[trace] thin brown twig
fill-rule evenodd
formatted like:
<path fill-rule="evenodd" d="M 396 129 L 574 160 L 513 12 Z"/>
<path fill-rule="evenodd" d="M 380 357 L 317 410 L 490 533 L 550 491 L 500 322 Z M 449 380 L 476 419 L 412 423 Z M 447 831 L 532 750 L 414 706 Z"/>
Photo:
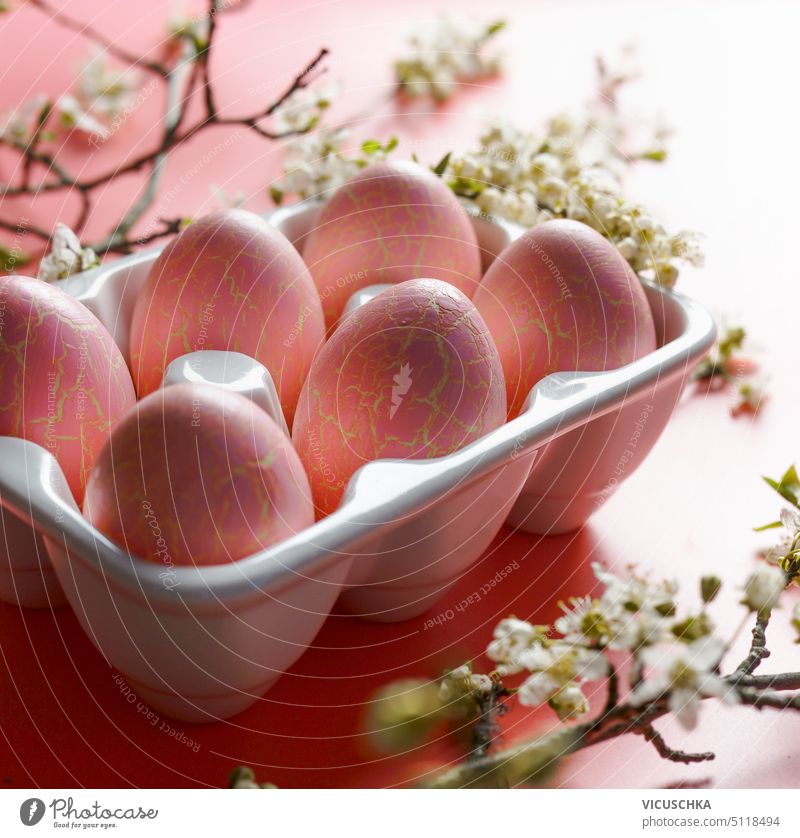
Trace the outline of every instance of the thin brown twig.
<path fill-rule="evenodd" d="M 0 136 L 0 144 L 4 145 L 15 150 L 25 157 L 29 157 L 33 162 L 38 163 L 54 173 L 58 179 L 56 183 L 52 182 L 25 187 L 10 187 L 4 184 L 0 184 L 0 197 L 10 197 L 35 194 L 39 192 L 70 187 L 74 185 L 74 181 L 70 176 L 49 153 L 39 151 L 23 143 L 5 138 Z"/>
<path fill-rule="evenodd" d="M 31 234 L 46 241 L 50 239 L 52 233 L 43 228 L 30 224 L 26 221 L 11 222 L 0 219 L 0 228 L 16 234 Z"/>
<path fill-rule="evenodd" d="M 24 157 L 22 177 L 21 182 L 24 187 L 28 187 L 30 182 L 30 177 L 36 149 L 41 139 L 45 124 L 52 111 L 52 104 L 48 99 L 38 114 L 35 127 L 27 148 L 30 154 L 26 153 Z"/>
<path fill-rule="evenodd" d="M 470 759 L 475 760 L 483 757 L 488 754 L 491 747 L 500 732 L 498 718 L 504 711 L 503 699 L 507 697 L 508 693 L 502 685 L 493 682 L 491 689 L 479 699 L 478 704 L 479 715 L 473 726 L 472 739 L 472 749 L 470 753 Z"/>
<path fill-rule="evenodd" d="M 696 753 L 686 752 L 671 748 L 665 741 L 661 734 L 650 724 L 645 724 L 635 731 L 644 737 L 649 742 L 654 746 L 659 755 L 663 758 L 673 762 L 688 764 L 710 761 L 715 759 L 715 754 L 712 752 L 700 752 Z"/>
<path fill-rule="evenodd" d="M 145 186 L 137 200 L 126 213 L 111 234 L 99 244 L 96 252 L 104 253 L 116 246 L 125 242 L 128 233 L 155 199 L 169 152 L 165 150 L 154 158 Z M 181 89 L 185 76 L 190 55 L 195 55 L 194 45 L 186 45 L 187 60 L 179 61 L 168 76 L 168 91 L 165 112 L 165 133 L 162 145 L 167 147 L 182 118 L 192 91 L 190 87 L 181 93 Z M 190 69 L 189 78 L 193 81 L 193 74 Z"/>
<path fill-rule="evenodd" d="M 612 712 L 614 708 L 618 705 L 619 699 L 619 677 L 616 668 L 610 664 L 610 668 L 607 680 L 607 697 L 605 706 L 602 715 L 607 715 Z"/>
<path fill-rule="evenodd" d="M 773 690 L 777 691 L 800 690 L 800 672 L 789 672 L 770 675 L 753 675 L 735 674 L 733 678 L 738 687 L 747 687 L 762 690 Z"/>
<path fill-rule="evenodd" d="M 168 69 L 162 64 L 136 55 L 124 49 L 87 23 L 75 19 L 56 8 L 44 0 L 28 0 L 28 4 L 37 8 L 49 17 L 64 27 L 88 38 L 100 46 L 111 55 L 132 66 L 139 66 L 163 77 L 168 76 Z"/>
<path fill-rule="evenodd" d="M 800 710 L 800 694 L 787 695 L 782 693 L 767 692 L 763 692 L 749 688 L 738 689 L 739 698 L 743 704 L 759 709 L 768 708 L 782 710 Z"/>
<path fill-rule="evenodd" d="M 185 221 L 185 218 L 171 218 L 173 219 L 160 218 L 161 228 L 136 238 L 135 244 L 139 246 L 151 243 L 169 235 L 173 235 L 180 231 Z M 131 245 L 126 242 L 116 246 L 120 248 L 127 247 L 127 250 L 110 248 L 114 252 L 126 253 L 130 251 Z"/>
<path fill-rule="evenodd" d="M 214 94 L 210 77 L 210 58 L 216 30 L 216 18 L 218 10 L 218 0 L 209 0 L 208 7 L 208 29 L 206 42 L 198 57 L 198 65 L 201 69 L 207 118 L 212 119 L 216 118 L 217 111 Z"/>
<path fill-rule="evenodd" d="M 749 675 L 753 673 L 761 663 L 765 659 L 771 655 L 766 645 L 766 632 L 769 624 L 770 616 L 769 612 L 765 613 L 760 613 L 752 630 L 752 641 L 749 653 L 745 659 L 737 667 L 736 672 L 745 675 Z"/>
<path fill-rule="evenodd" d="M 168 155 L 210 125 L 244 126 L 266 139 L 275 140 L 303 134 L 304 130 L 269 131 L 259 123 L 271 116 L 297 91 L 306 87 L 313 79 L 328 51 L 323 47 L 269 106 L 248 117 L 221 117 L 218 112 L 209 70 L 216 27 L 216 16 L 222 12 L 218 0 L 208 0 L 208 34 L 205 44 L 198 44 L 191 38 L 192 55 L 172 68 L 136 56 L 117 46 L 99 32 L 51 6 L 47 0 L 31 0 L 39 9 L 61 25 L 90 39 L 126 63 L 145 67 L 166 79 L 168 84 L 168 103 L 163 134 L 157 148 L 100 174 L 81 180 L 70 175 L 52 155 L 36 148 L 38 141 L 36 133 L 28 145 L 0 138 L 0 143 L 13 148 L 24 157 L 22 181 L 20 185 L 0 184 L 0 194 L 6 197 L 26 196 L 31 197 L 47 192 L 78 191 L 82 207 L 73 226 L 78 234 L 82 232 L 91 211 L 93 190 L 123 175 L 149 170 L 146 183 L 139 198 L 119 223 L 99 242 L 89 245 L 99 254 L 110 252 L 127 252 L 142 240 L 128 238 L 129 231 L 153 202 Z M 203 82 L 205 113 L 195 124 L 184 127 L 188 103 L 199 80 Z M 191 72 L 180 102 L 176 102 L 179 69 L 191 62 Z M 43 181 L 31 185 L 29 180 L 35 163 L 47 169 Z M 26 224 L 26 230 L 44 241 L 50 240 L 50 232 Z M 170 224 L 161 231 L 155 231 L 145 236 L 148 242 L 170 233 L 174 227 Z M 0 229 L 16 230 L 19 224 L 0 221 Z"/>
<path fill-rule="evenodd" d="M 653 744 L 663 757 L 679 762 L 703 762 L 715 758 L 712 752 L 691 754 L 671 749 L 653 727 L 653 722 L 671 712 L 667 695 L 660 697 L 641 707 L 628 704 L 617 704 L 611 711 L 601 714 L 592 721 L 555 731 L 550 735 L 555 740 L 566 733 L 571 735 L 569 750 L 564 755 L 632 733 L 642 736 Z M 469 761 L 446 772 L 441 779 L 448 787 L 459 787 L 474 782 L 477 775 L 484 777 L 503 772 L 504 766 L 513 764 L 514 757 L 533 743 L 524 743 L 507 749 L 485 754 L 476 761 Z M 727 677 L 742 704 L 759 709 L 795 710 L 800 712 L 800 692 L 789 695 L 776 692 L 765 692 L 760 689 L 738 685 L 736 672 Z M 437 788 L 441 778 L 435 777 L 427 785 Z M 546 751 L 546 736 L 536 744 Z"/>

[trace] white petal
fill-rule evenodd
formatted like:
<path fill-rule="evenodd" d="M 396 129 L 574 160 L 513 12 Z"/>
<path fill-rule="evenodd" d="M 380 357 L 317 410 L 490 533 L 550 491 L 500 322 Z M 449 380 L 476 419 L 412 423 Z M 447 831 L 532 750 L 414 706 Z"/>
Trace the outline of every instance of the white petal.
<path fill-rule="evenodd" d="M 697 725 L 699 714 L 700 699 L 695 691 L 679 689 L 673 691 L 669 701 L 670 709 L 675 715 L 680 724 L 687 730 L 693 730 Z"/>
<path fill-rule="evenodd" d="M 555 680 L 545 673 L 536 673 L 528 678 L 519 688 L 518 696 L 520 704 L 527 706 L 538 706 L 548 701 L 559 688 L 559 684 Z"/>
<path fill-rule="evenodd" d="M 634 706 L 641 706 L 648 703 L 663 694 L 668 685 L 664 679 L 652 678 L 643 682 L 638 686 L 631 695 L 630 700 Z"/>
<path fill-rule="evenodd" d="M 793 508 L 786 507 L 781 510 L 780 517 L 783 526 L 790 531 L 793 535 L 800 532 L 800 510 Z"/>
<path fill-rule="evenodd" d="M 719 662 L 726 651 L 727 645 L 722 639 L 714 635 L 709 635 L 695 641 L 689 645 L 687 660 L 694 669 L 701 671 L 707 671 L 713 669 Z"/>

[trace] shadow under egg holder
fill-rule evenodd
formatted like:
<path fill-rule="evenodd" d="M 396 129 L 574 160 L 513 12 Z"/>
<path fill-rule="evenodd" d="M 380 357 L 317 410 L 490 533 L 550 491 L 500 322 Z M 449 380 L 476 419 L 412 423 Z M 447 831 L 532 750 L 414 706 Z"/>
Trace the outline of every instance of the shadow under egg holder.
<path fill-rule="evenodd" d="M 399 621 L 423 614 L 479 558 L 504 523 L 541 535 L 577 529 L 643 460 L 663 431 L 696 363 L 708 351 L 716 335 L 713 320 L 699 304 L 668 289 L 644 284 L 656 327 L 658 349 L 625 367 L 605 372 L 566 372 L 549 375 L 534 386 L 520 416 L 446 457 L 426 460 L 379 460 L 365 465 L 353 476 L 339 509 L 296 536 L 236 562 L 220 566 L 172 568 L 166 585 L 163 566 L 132 557 L 83 518 L 52 455 L 37 444 L 13 437 L 0 437 L 0 496 L 3 530 L 0 546 L 0 598 L 28 607 L 53 607 L 67 601 L 95 646 L 144 700 L 165 715 L 194 723 L 231 717 L 255 702 L 305 652 L 335 604 L 367 620 Z M 109 330 L 127 360 L 132 309 L 160 248 L 144 251 L 60 282 L 60 286 L 87 306 Z M 261 364 L 239 353 L 202 351 L 172 362 L 163 385 L 189 380 L 210 382 L 248 395 L 286 428 L 270 375 Z M 467 203 L 483 255 L 484 269 L 523 229 L 481 217 Z M 321 204 L 302 204 L 273 212 L 269 220 L 296 244 L 315 223 Z M 371 297 L 361 290 L 358 304 Z M 634 456 L 626 454 L 635 438 Z"/>

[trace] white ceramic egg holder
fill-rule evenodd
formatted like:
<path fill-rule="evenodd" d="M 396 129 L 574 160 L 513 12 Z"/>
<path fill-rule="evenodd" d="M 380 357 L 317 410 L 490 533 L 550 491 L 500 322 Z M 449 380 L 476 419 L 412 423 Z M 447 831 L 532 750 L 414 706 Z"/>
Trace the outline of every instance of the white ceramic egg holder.
<path fill-rule="evenodd" d="M 696 362 L 706 353 L 716 335 L 712 319 L 697 303 L 665 289 L 645 286 L 656 324 L 659 349 L 622 369 L 600 373 L 559 373 L 546 377 L 533 389 L 522 415 L 465 448 L 438 460 L 374 461 L 356 472 L 339 509 L 299 535 L 240 561 L 224 566 L 175 568 L 167 585 L 160 566 L 130 557 L 82 518 L 53 456 L 39 445 L 10 437 L 0 438 L 0 497 L 4 538 L 0 558 L 0 597 L 32 606 L 58 605 L 65 596 L 90 638 L 106 659 L 124 675 L 138 695 L 164 714 L 192 722 L 231 717 L 255 702 L 307 648 L 336 603 L 367 620 L 396 621 L 422 614 L 476 561 L 505 522 L 535 533 L 558 533 L 577 528 L 642 461 L 663 430 Z M 152 249 L 71 278 L 61 285 L 98 315 L 126 356 L 132 308 L 159 249 Z M 205 351 L 175 361 L 164 381 L 205 380 L 243 392 L 282 422 L 274 386 L 264 367 L 240 354 Z M 472 216 L 486 266 L 520 229 Z M 296 243 L 314 224 L 320 205 L 280 209 L 270 220 Z"/>

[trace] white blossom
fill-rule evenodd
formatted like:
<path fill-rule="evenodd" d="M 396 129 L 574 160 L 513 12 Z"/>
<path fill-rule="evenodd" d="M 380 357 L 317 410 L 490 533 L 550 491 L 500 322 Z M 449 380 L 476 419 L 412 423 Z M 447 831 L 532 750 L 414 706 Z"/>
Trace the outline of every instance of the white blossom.
<path fill-rule="evenodd" d="M 641 206 L 624 198 L 618 176 L 613 170 L 607 157 L 599 160 L 591 156 L 587 159 L 585 137 L 592 132 L 586 124 L 567 116 L 551 119 L 543 135 L 525 131 L 502 122 L 491 123 L 479 138 L 477 149 L 451 155 L 443 178 L 457 194 L 473 199 L 485 213 L 529 227 L 553 217 L 564 217 L 580 221 L 591 226 L 611 241 L 638 274 L 670 287 L 676 282 L 680 264 L 701 265 L 702 261 L 698 235 L 685 231 L 672 235 Z"/>
<path fill-rule="evenodd" d="M 675 598 L 678 588 L 677 582 L 673 580 L 663 580 L 656 582 L 651 582 L 634 572 L 632 568 L 628 568 L 627 576 L 623 577 L 606 570 L 596 562 L 591 565 L 595 576 L 605 587 L 602 598 L 606 602 L 631 613 L 644 612 L 654 612 L 661 616 L 670 616 L 675 610 Z"/>
<path fill-rule="evenodd" d="M 19 144 L 26 144 L 31 138 L 36 127 L 39 116 L 47 106 L 48 98 L 42 94 L 37 96 L 15 109 L 0 114 L 0 138 L 8 142 Z"/>
<path fill-rule="evenodd" d="M 215 183 L 211 183 L 209 187 L 212 194 L 220 206 L 225 209 L 234 209 L 242 207 L 247 199 L 243 191 L 238 191 L 232 195 L 228 193 L 221 187 Z"/>
<path fill-rule="evenodd" d="M 503 27 L 502 23 L 480 25 L 466 19 L 457 21 L 447 18 L 442 18 L 432 26 L 414 33 L 409 39 L 409 54 L 395 61 L 394 68 L 396 79 L 407 95 L 413 97 L 429 95 L 439 101 L 449 98 L 455 91 L 459 82 L 475 81 L 497 73 L 501 66 L 500 55 L 487 52 L 486 47 L 487 41 Z"/>
<path fill-rule="evenodd" d="M 322 114 L 330 105 L 333 99 L 338 95 L 340 87 L 337 83 L 326 86 L 317 86 L 301 88 L 295 91 L 280 107 L 273 116 L 275 130 L 282 133 L 294 132 L 299 133 L 308 131 L 316 125 Z"/>
<path fill-rule="evenodd" d="M 312 133 L 304 134 L 293 140 L 289 145 L 281 179 L 272 185 L 271 190 L 274 198 L 279 201 L 287 194 L 297 195 L 300 199 L 326 197 L 351 178 L 365 166 L 383 161 L 396 145 L 394 137 L 384 144 L 372 142 L 364 143 L 359 149 L 351 150 L 347 149 L 348 133 L 343 129 L 321 129 Z"/>
<path fill-rule="evenodd" d="M 797 536 L 800 532 L 800 510 L 794 507 L 785 507 L 781 510 L 780 519 L 782 524 L 792 537 Z"/>
<path fill-rule="evenodd" d="M 95 52 L 82 68 L 78 82 L 77 95 L 87 110 L 104 118 L 116 117 L 134 105 L 141 82 L 140 74 L 134 70 L 113 68 L 107 64 L 105 54 L 101 52 Z"/>
<path fill-rule="evenodd" d="M 525 669 L 525 655 L 540 645 L 545 636 L 545 629 L 514 617 L 510 617 L 500 621 L 494 631 L 493 639 L 488 646 L 486 653 L 489 659 L 499 664 L 498 670 L 506 675 L 518 673 Z"/>
<path fill-rule="evenodd" d="M 492 688 L 492 682 L 490 676 L 483 674 L 473 674 L 470 664 L 465 664 L 446 673 L 440 684 L 439 697 L 442 702 L 452 702 L 469 695 L 488 695 Z"/>
<path fill-rule="evenodd" d="M 550 698 L 549 703 L 553 710 L 555 710 L 561 721 L 566 721 L 577 718 L 586 713 L 589 708 L 588 701 L 580 686 L 572 682 L 559 690 Z"/>
<path fill-rule="evenodd" d="M 765 558 L 770 564 L 779 566 L 782 570 L 786 570 L 793 557 L 797 555 L 796 551 L 800 548 L 800 511 L 793 507 L 786 507 L 781 510 L 780 521 L 785 530 L 778 543 L 766 551 Z"/>
<path fill-rule="evenodd" d="M 93 135 L 103 140 L 109 136 L 109 129 L 83 108 L 75 97 L 65 93 L 56 101 L 56 108 L 61 126 L 68 130 L 75 130 L 88 135 Z"/>
<path fill-rule="evenodd" d="M 83 248 L 76 234 L 69 227 L 59 222 L 55 228 L 50 245 L 50 252 L 41 260 L 38 277 L 47 282 L 63 279 L 71 275 L 97 266 L 99 261 L 92 248 Z"/>
<path fill-rule="evenodd" d="M 606 645 L 613 635 L 613 625 L 615 614 L 600 600 L 589 597 L 572 599 L 569 606 L 559 603 L 565 615 L 555 620 L 554 628 L 564 636 L 565 641 L 572 643 L 580 643 L 586 641 L 595 641 L 601 645 Z"/>
<path fill-rule="evenodd" d="M 768 611 L 778 606 L 782 594 L 786 586 L 786 577 L 782 570 L 770 565 L 761 565 L 751 573 L 744 585 L 744 596 L 742 603 L 753 611 Z"/>
<path fill-rule="evenodd" d="M 167 35 L 170 40 L 175 41 L 188 38 L 200 43 L 204 43 L 208 37 L 209 25 L 209 18 L 205 15 L 191 14 L 185 11 L 175 11 L 171 13 L 167 21 Z"/>
<path fill-rule="evenodd" d="M 669 581 L 653 583 L 629 570 L 625 577 L 607 571 L 595 562 L 593 568 L 596 578 L 606 587 L 599 598 L 586 597 L 571 600 L 569 604 L 561 604 L 564 615 L 556 620 L 554 627 L 568 643 L 601 647 L 620 650 L 633 650 L 663 640 L 668 628 L 667 619 L 674 614 L 677 585 Z"/>
<path fill-rule="evenodd" d="M 762 376 L 756 376 L 740 383 L 737 389 L 739 400 L 732 410 L 734 414 L 744 411 L 755 413 L 759 411 L 767 397 L 767 384 L 766 379 Z"/>
<path fill-rule="evenodd" d="M 727 648 L 724 641 L 712 634 L 688 644 L 674 643 L 668 647 L 656 646 L 644 650 L 641 654 L 642 663 L 649 669 L 649 676 L 632 692 L 631 703 L 635 706 L 640 706 L 669 693 L 669 709 L 686 729 L 690 730 L 696 727 L 701 700 L 706 697 L 718 697 L 729 703 L 737 702 L 736 692 L 718 675 L 714 672 Z"/>
<path fill-rule="evenodd" d="M 518 696 L 521 704 L 535 706 L 551 700 L 556 693 L 574 682 L 592 681 L 605 677 L 608 673 L 608 662 L 602 652 L 574 646 L 564 643 L 554 643 L 546 647 L 540 644 L 535 645 L 520 654 L 520 659 L 524 664 L 524 668 L 532 673 L 519 688 Z"/>

